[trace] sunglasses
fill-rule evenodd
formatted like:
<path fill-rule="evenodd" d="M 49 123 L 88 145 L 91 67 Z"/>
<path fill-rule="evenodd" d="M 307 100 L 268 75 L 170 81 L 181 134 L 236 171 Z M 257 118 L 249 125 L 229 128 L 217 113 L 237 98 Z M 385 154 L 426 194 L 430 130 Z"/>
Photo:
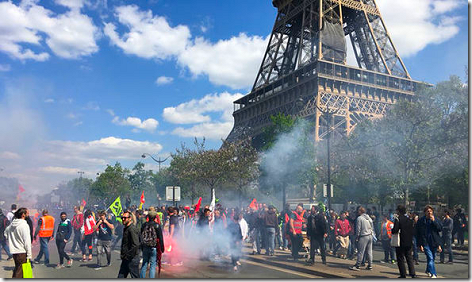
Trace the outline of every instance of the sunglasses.
<path fill-rule="evenodd" d="M 130 218 L 131 217 L 121 216 L 121 220 L 122 219 Z"/>

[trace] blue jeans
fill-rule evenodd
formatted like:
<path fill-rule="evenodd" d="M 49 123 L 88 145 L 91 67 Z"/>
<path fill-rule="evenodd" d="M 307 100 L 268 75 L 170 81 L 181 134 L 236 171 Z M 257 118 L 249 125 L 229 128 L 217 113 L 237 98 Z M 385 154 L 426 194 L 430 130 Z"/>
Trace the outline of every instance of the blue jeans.
<path fill-rule="evenodd" d="M 150 278 L 155 278 L 156 266 L 157 250 L 158 249 L 145 246 L 143 248 L 143 261 L 140 272 L 140 278 L 145 278 L 148 264 L 150 264 L 149 277 Z"/>
<path fill-rule="evenodd" d="M 435 275 L 437 275 L 434 263 L 435 260 L 436 248 L 432 248 L 429 246 L 424 246 L 424 251 L 427 258 L 427 265 L 426 272 Z"/>
<path fill-rule="evenodd" d="M 440 254 L 440 261 L 443 262 L 444 262 L 446 249 L 449 256 L 449 262 L 451 262 L 453 261 L 452 244 L 452 235 L 448 234 L 447 235 L 443 235 L 443 241 L 444 243 L 442 249 L 443 247 L 443 251 Z"/>
<path fill-rule="evenodd" d="M 48 243 L 50 239 L 50 237 L 40 237 L 40 250 L 35 260 L 38 261 L 40 261 L 42 257 L 43 253 L 45 257 L 45 263 L 48 264 L 49 262 L 49 258 Z"/>
<path fill-rule="evenodd" d="M 413 251 L 413 259 L 416 261 L 418 261 L 418 252 L 417 241 L 415 236 L 413 236 L 413 243 L 412 247 Z"/>
<path fill-rule="evenodd" d="M 9 247 L 5 239 L 4 241 L 0 241 L 0 260 L 2 259 L 1 256 L 1 249 L 2 247 L 5 251 L 8 257 L 9 258 L 13 257 L 12 256 L 9 250 Z"/>
<path fill-rule="evenodd" d="M 273 227 L 266 227 L 266 229 L 265 231 L 267 240 L 266 241 L 266 254 L 272 254 L 274 253 L 275 245 L 275 228 Z"/>

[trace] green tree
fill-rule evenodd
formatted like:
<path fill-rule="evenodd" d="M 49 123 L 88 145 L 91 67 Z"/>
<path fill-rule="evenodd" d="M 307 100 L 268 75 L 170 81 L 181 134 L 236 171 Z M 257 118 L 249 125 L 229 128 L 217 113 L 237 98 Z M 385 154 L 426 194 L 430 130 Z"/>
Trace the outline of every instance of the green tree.
<path fill-rule="evenodd" d="M 131 172 L 127 169 L 123 168 L 119 162 L 116 162 L 114 166 L 108 165 L 104 172 L 99 175 L 96 180 L 93 184 L 90 190 L 89 201 L 93 204 L 99 204 L 105 206 L 109 205 L 119 196 L 123 197 L 131 191 L 131 185 L 129 181 L 127 175 Z"/>

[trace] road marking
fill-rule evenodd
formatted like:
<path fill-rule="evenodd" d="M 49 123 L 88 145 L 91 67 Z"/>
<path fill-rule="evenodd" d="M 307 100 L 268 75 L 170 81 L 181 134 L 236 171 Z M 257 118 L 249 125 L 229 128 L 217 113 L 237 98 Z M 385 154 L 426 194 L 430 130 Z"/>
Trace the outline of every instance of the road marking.
<path fill-rule="evenodd" d="M 311 275 L 300 272 L 293 271 L 291 270 L 285 269 L 278 267 L 265 264 L 263 264 L 247 260 L 241 259 L 243 262 L 257 266 L 259 266 L 287 273 L 305 277 L 306 278 L 320 278 L 320 276 Z"/>

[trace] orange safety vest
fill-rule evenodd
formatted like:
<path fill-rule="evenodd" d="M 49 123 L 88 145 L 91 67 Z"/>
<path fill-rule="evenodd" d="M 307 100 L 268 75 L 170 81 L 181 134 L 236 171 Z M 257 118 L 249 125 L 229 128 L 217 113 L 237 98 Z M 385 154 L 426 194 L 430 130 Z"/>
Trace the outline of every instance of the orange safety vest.
<path fill-rule="evenodd" d="M 390 238 L 391 240 L 392 232 L 393 223 L 391 221 L 387 220 L 386 225 L 387 223 L 386 227 L 388 238 Z M 383 238 L 383 225 L 386 223 L 382 223 L 381 232 L 381 238 Z"/>
<path fill-rule="evenodd" d="M 39 232 L 39 237 L 51 237 L 53 236 L 54 226 L 54 219 L 52 216 L 48 215 L 47 215 L 40 218 L 41 220 L 41 224 Z"/>
<path fill-rule="evenodd" d="M 303 216 L 305 212 L 305 210 L 304 209 L 300 216 L 296 211 L 292 211 L 294 212 L 292 213 L 296 215 L 296 220 L 294 220 L 293 224 L 295 231 L 296 234 L 301 234 L 302 232 L 302 228 L 304 219 Z M 291 230 L 292 232 L 294 231 L 292 230 Z"/>

